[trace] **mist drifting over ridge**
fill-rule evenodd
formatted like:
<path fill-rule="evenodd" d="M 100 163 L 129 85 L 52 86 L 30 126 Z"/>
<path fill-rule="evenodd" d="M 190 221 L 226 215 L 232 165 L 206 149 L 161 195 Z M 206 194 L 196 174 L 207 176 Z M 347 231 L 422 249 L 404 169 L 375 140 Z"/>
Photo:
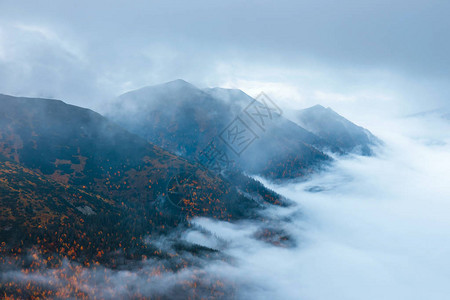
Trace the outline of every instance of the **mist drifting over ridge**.
<path fill-rule="evenodd" d="M 191 299 L 413 300 L 450 298 L 450 41 L 449 0 L 377 0 L 179 1 L 59 1 L 2 0 L 0 10 L 0 295 L 20 298 Z M 271 127 L 261 127 L 245 110 L 262 91 L 275 105 Z M 224 138 L 237 119 L 253 131 L 244 147 L 206 147 Z M 234 161 L 223 159 L 230 170 L 214 169 L 197 158 L 206 153 L 212 157 L 234 156 Z M 266 107 L 256 105 L 256 112 L 271 113 Z"/>

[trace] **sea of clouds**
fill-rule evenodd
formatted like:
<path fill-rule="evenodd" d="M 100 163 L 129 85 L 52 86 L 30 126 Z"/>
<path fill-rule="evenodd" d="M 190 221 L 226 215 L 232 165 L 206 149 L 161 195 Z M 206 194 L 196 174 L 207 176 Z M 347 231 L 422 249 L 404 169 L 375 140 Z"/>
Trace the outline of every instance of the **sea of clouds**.
<path fill-rule="evenodd" d="M 198 218 L 197 223 L 230 243 L 224 252 L 236 258 L 237 264 L 233 266 L 209 266 L 211 273 L 234 279 L 239 285 L 239 297 L 258 299 L 448 299 L 450 271 L 450 124 L 432 117 L 405 118 L 379 123 L 375 133 L 386 143 L 375 158 L 354 156 L 338 159 L 331 169 L 316 175 L 306 182 L 280 185 L 263 182 L 271 188 L 296 202 L 295 207 L 275 209 L 265 212 L 275 219 L 281 220 L 278 225 L 288 232 L 295 239 L 297 246 L 285 248 L 273 246 L 255 239 L 254 235 L 260 224 L 251 223 L 233 224 Z M 191 240 L 211 246 L 211 242 L 191 235 Z"/>

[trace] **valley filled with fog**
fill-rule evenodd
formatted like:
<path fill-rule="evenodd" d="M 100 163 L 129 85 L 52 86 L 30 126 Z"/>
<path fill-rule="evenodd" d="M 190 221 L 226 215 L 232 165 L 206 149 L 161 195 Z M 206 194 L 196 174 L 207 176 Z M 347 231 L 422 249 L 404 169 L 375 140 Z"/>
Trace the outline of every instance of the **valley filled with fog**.
<path fill-rule="evenodd" d="M 258 299 L 445 299 L 450 291 L 448 284 L 450 265 L 447 257 L 450 250 L 450 187 L 449 183 L 450 165 L 450 127 L 448 121 L 432 117 L 420 118 L 404 118 L 382 123 L 374 132 L 387 143 L 374 158 L 357 156 L 340 159 L 327 171 L 315 175 L 305 182 L 280 185 L 264 182 L 279 193 L 295 201 L 297 205 L 289 208 L 278 208 L 266 212 L 279 221 L 277 225 L 287 231 L 296 242 L 296 246 L 291 248 L 275 247 L 254 239 L 253 235 L 261 224 L 255 223 L 236 225 L 204 219 L 196 220 L 203 226 L 230 243 L 225 252 L 236 259 L 236 266 L 217 266 L 210 271 L 236 280 L 243 298 L 256 294 Z M 211 245 L 211 241 L 201 236 L 193 235 L 190 240 Z"/>

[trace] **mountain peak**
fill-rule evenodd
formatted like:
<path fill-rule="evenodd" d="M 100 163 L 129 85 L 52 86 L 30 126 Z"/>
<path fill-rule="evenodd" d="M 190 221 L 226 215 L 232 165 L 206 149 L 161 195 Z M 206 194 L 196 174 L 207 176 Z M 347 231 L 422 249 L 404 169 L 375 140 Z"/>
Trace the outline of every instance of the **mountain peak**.
<path fill-rule="evenodd" d="M 317 104 L 311 107 L 307 108 L 307 110 L 319 112 L 331 112 L 335 113 L 335 112 L 332 108 L 328 107 L 325 107 L 319 104 Z"/>
<path fill-rule="evenodd" d="M 342 116 L 335 112 L 332 108 L 328 107 L 325 107 L 319 104 L 313 106 L 302 110 L 302 111 L 306 111 L 310 113 L 324 115 L 322 116 L 328 115 L 326 116 L 336 118 L 340 119 L 343 118 Z"/>
<path fill-rule="evenodd" d="M 239 89 L 231 89 L 225 88 L 215 87 L 213 88 L 209 88 L 203 89 L 203 91 L 216 98 L 229 102 L 237 102 L 235 103 L 243 102 L 247 102 L 249 103 L 254 100 L 248 95 L 246 93 Z"/>
<path fill-rule="evenodd" d="M 187 94 L 197 94 L 202 91 L 190 83 L 184 80 L 180 79 L 176 79 L 165 83 L 154 85 L 146 86 L 135 90 L 129 91 L 119 96 L 119 99 L 138 99 L 136 98 L 150 99 L 165 95 L 169 98 L 171 96 L 177 98 L 181 95 L 186 94 L 186 92 L 191 92 Z"/>
<path fill-rule="evenodd" d="M 190 89 L 194 90 L 198 90 L 198 88 L 192 84 L 182 79 L 177 79 L 175 80 L 170 81 L 163 83 L 154 85 L 146 86 L 142 88 L 141 88 L 130 92 L 140 91 L 145 90 L 143 91 L 150 90 L 165 90 L 163 91 L 171 90 Z"/>
<path fill-rule="evenodd" d="M 325 107 L 319 104 L 317 104 L 311 107 L 309 108 L 312 109 L 327 109 Z"/>
<path fill-rule="evenodd" d="M 170 81 L 159 85 L 162 86 L 167 86 L 180 88 L 183 87 L 196 88 L 195 86 L 188 82 L 182 79 L 178 79 L 171 81 Z"/>

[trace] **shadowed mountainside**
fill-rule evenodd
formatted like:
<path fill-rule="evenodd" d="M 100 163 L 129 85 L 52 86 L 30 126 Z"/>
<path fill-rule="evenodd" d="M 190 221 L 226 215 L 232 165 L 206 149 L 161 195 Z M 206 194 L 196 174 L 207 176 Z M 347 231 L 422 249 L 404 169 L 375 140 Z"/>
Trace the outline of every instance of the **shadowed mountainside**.
<path fill-rule="evenodd" d="M 340 149 L 283 117 L 281 112 L 274 102 L 267 98 L 256 101 L 241 91 L 237 90 L 215 89 L 201 90 L 183 80 L 176 80 L 165 84 L 147 87 L 123 94 L 113 102 L 107 113 L 110 118 L 129 130 L 166 149 L 192 160 L 200 157 L 210 144 L 220 151 L 234 167 L 249 173 L 261 175 L 272 179 L 293 178 L 309 174 L 332 159 L 319 149 L 324 149 L 340 152 Z"/>
<path fill-rule="evenodd" d="M 17 229 L 22 235 L 26 232 L 42 232 L 33 236 L 42 238 L 43 231 L 52 232 L 78 226 L 69 239 L 66 231 L 64 242 L 79 239 L 83 232 L 101 232 L 101 237 L 95 240 L 106 242 L 97 247 L 103 251 L 116 250 L 125 245 L 135 244 L 146 235 L 162 233 L 195 216 L 205 216 L 227 220 L 257 216 L 256 211 L 262 206 L 247 195 L 255 195 L 265 203 L 281 204 L 281 198 L 255 181 L 245 176 L 238 182 L 231 183 L 222 177 L 214 175 L 183 159 L 162 149 L 127 131 L 91 110 L 69 105 L 57 100 L 22 98 L 0 95 L 0 153 L 5 159 L 0 166 L 4 181 L 2 185 L 2 232 L 11 242 L 20 240 L 12 233 L 11 228 Z M 96 236 L 92 234 L 89 241 Z"/>

